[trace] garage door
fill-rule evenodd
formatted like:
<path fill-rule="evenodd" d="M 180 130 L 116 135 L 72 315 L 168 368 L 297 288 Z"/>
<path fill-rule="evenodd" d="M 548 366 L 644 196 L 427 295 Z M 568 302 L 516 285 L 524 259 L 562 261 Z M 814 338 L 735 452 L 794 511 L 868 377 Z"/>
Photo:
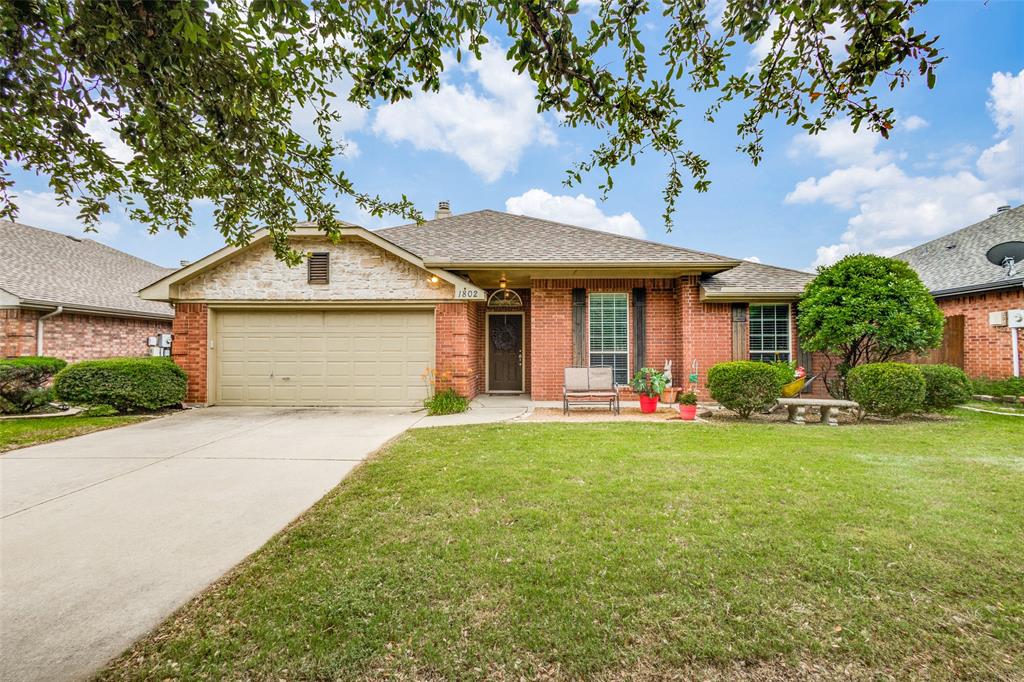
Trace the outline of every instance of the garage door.
<path fill-rule="evenodd" d="M 426 392 L 423 371 L 434 364 L 434 315 L 432 310 L 404 311 L 221 311 L 216 314 L 216 402 L 225 405 L 294 406 L 410 406 L 421 404 Z"/>

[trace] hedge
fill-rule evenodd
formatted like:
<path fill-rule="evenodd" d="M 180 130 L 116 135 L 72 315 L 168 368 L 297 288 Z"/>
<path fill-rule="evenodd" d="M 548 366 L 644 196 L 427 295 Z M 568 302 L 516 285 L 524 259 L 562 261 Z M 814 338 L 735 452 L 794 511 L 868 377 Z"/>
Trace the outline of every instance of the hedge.
<path fill-rule="evenodd" d="M 185 372 L 171 361 L 164 358 L 116 358 L 115 359 L 84 361 L 65 368 L 55 377 L 54 388 L 59 398 L 72 404 L 99 405 L 109 405 L 122 412 L 157 409 L 178 404 L 185 400 L 187 380 Z"/>
<path fill-rule="evenodd" d="M 895 417 L 922 409 L 926 395 L 926 382 L 923 374 L 918 366 L 902 363 L 891 362 L 860 365 L 851 369 L 847 375 L 847 386 L 851 399 L 859 403 L 862 411 L 886 417 Z"/>
<path fill-rule="evenodd" d="M 0 360 L 0 412 L 17 414 L 29 411 L 52 400 L 52 390 L 46 386 L 54 375 L 67 365 L 64 359 L 38 356 L 32 356 Z"/>
<path fill-rule="evenodd" d="M 1009 377 L 1005 379 L 996 380 L 983 377 L 972 381 L 973 394 L 1000 396 L 1009 395 L 1020 396 L 1024 395 L 1024 377 Z"/>
<path fill-rule="evenodd" d="M 752 361 L 734 361 L 717 364 L 708 370 L 708 388 L 712 397 L 725 407 L 738 413 L 744 418 L 748 418 L 754 411 L 765 408 L 779 397 L 783 383 L 783 375 L 777 367 L 767 363 Z"/>
<path fill-rule="evenodd" d="M 943 409 L 967 402 L 971 397 L 972 385 L 964 371 L 957 367 L 943 364 L 937 365 L 920 365 L 919 368 L 923 375 L 926 383 L 926 392 L 924 406 L 929 409 Z"/>

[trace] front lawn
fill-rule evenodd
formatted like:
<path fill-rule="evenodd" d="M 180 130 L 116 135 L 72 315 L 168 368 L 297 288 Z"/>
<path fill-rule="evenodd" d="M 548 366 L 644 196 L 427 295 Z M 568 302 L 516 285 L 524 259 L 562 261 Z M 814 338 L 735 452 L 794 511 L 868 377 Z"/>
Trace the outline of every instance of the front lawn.
<path fill-rule="evenodd" d="M 80 435 L 87 433 L 132 423 L 146 418 L 137 416 L 87 417 L 59 417 L 8 419 L 0 420 L 0 452 Z"/>
<path fill-rule="evenodd" d="M 412 431 L 362 467 L 284 533 L 111 665 L 101 677 L 141 679 L 644 679 L 652 677 L 739 679 L 1016 678 L 1024 668 L 1024 451 L 1019 420 L 958 410 L 956 421 L 842 427 L 730 424 L 519 424 Z"/>

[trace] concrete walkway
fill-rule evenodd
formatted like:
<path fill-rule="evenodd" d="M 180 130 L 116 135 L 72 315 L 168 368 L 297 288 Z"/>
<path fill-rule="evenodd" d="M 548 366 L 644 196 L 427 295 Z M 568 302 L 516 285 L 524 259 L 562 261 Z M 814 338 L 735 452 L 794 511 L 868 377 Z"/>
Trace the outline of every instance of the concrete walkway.
<path fill-rule="evenodd" d="M 527 416 L 532 410 L 535 404 L 528 396 L 510 395 L 488 395 L 484 394 L 473 399 L 467 412 L 450 415 L 425 416 L 411 428 L 425 428 L 443 426 L 454 426 L 504 422 L 516 420 Z"/>
<path fill-rule="evenodd" d="M 305 410 L 246 408 L 211 408 L 185 412 L 161 419 L 7 453 L 0 458 L 0 680 L 73 680 L 86 678 L 260 546 L 330 490 L 366 456 L 422 418 L 423 413 L 378 410 Z"/>

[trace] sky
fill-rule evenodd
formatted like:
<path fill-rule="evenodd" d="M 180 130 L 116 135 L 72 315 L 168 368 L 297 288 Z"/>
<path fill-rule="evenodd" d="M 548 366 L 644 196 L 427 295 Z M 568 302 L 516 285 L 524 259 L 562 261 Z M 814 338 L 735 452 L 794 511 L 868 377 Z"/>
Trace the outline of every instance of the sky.
<path fill-rule="evenodd" d="M 485 48 L 482 61 L 453 62 L 438 93 L 418 93 L 413 99 L 364 110 L 339 100 L 343 121 L 335 131 L 349 143 L 347 154 L 337 162 L 362 190 L 395 199 L 405 192 L 428 218 L 440 200 L 448 200 L 455 214 L 488 208 L 535 216 L 760 262 L 808 270 L 858 251 L 890 255 L 987 217 L 1002 205 L 1020 205 L 1024 196 L 1024 0 L 935 0 L 918 12 L 913 25 L 939 37 L 946 59 L 938 68 L 936 88 L 929 90 L 921 79 L 882 98 L 896 108 L 898 123 L 889 140 L 865 131 L 855 134 L 846 121 L 835 121 L 826 132 L 812 136 L 776 123 L 767 129 L 764 159 L 756 168 L 736 147 L 735 125 L 740 109 L 728 107 L 713 125 L 703 122 L 700 105 L 689 108 L 682 132 L 686 141 L 710 161 L 711 190 L 702 194 L 687 191 L 680 199 L 674 229 L 668 233 L 661 217 L 665 161 L 656 155 L 643 156 L 636 166 L 618 169 L 613 191 L 602 201 L 596 175 L 575 188 L 564 187 L 565 170 L 603 139 L 598 131 L 562 127 L 553 116 L 537 114 L 532 82 L 514 73 L 504 58 L 501 38 Z M 150 235 L 117 207 L 90 237 L 167 267 L 198 259 L 224 245 L 221 237 L 212 227 L 211 206 L 198 204 L 193 228 L 185 239 L 171 233 Z M 20 222 L 62 232 L 81 234 L 75 208 L 57 205 L 43 178 L 13 169 Z M 372 229 L 406 222 L 396 217 L 378 219 L 360 212 L 349 200 L 338 201 L 339 218 Z M 116 158 L 127 151 L 110 131 L 98 125 L 94 132 Z M 654 41 L 662 29 L 654 15 L 643 32 Z M 760 46 L 742 46 L 746 58 L 755 64 Z M 309 112 L 296 111 L 297 127 L 309 126 Z"/>

